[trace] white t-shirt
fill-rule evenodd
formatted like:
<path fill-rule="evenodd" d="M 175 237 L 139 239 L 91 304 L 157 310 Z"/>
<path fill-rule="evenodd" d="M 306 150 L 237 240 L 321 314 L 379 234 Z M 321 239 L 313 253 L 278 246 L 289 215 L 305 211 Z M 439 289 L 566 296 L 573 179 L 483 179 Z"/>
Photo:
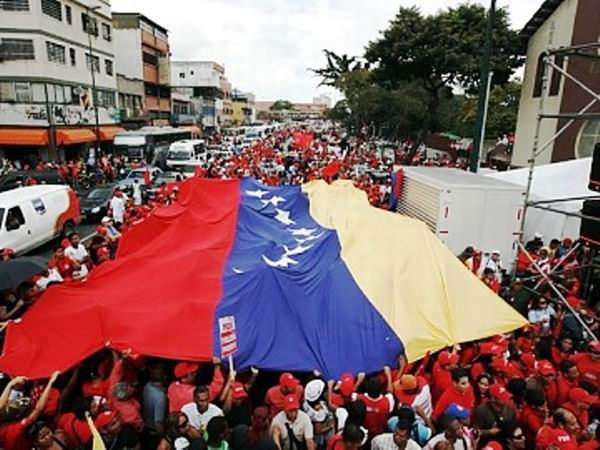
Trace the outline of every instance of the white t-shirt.
<path fill-rule="evenodd" d="M 289 425 L 297 439 L 301 441 L 305 441 L 313 438 L 314 436 L 313 425 L 308 415 L 304 411 L 299 411 L 295 422 L 291 423 L 287 418 L 285 411 L 282 411 L 273 418 L 271 426 L 272 429 L 276 427 L 280 430 L 281 441 L 283 448 L 289 448 L 289 442 L 287 429 L 286 425 Z"/>
<path fill-rule="evenodd" d="M 125 199 L 118 197 L 113 197 L 110 202 L 110 209 L 112 210 L 112 214 L 115 222 L 120 223 L 124 223 L 125 203 Z"/>
<path fill-rule="evenodd" d="M 223 416 L 222 410 L 218 407 L 211 403 L 209 405 L 207 409 L 203 414 L 198 411 L 196 403 L 193 402 L 186 404 L 182 407 L 181 412 L 185 414 L 188 419 L 190 424 L 195 428 L 199 430 L 205 430 L 208 423 L 212 417 Z"/>
<path fill-rule="evenodd" d="M 444 433 L 440 433 L 432 438 L 427 444 L 424 448 L 424 450 L 433 450 L 435 446 L 438 442 L 445 441 L 447 440 Z M 464 439 L 459 439 L 455 442 L 453 446 L 454 450 L 473 450 L 467 438 L 462 438 Z"/>
<path fill-rule="evenodd" d="M 398 447 L 394 441 L 393 433 L 387 433 L 376 436 L 372 441 L 371 444 L 371 450 L 398 450 Z M 413 439 L 409 439 L 405 448 L 405 450 L 421 450 L 421 448 Z"/>
<path fill-rule="evenodd" d="M 418 407 L 422 407 L 423 411 L 427 417 L 431 417 L 433 410 L 431 393 L 429 385 L 425 385 L 417 395 L 413 401 L 411 406 L 415 412 Z M 425 422 L 420 415 L 416 414 L 416 420 L 421 423 L 425 424 Z"/>
<path fill-rule="evenodd" d="M 138 206 L 142 204 L 142 194 L 141 187 L 138 183 L 134 183 L 133 186 L 133 196 L 134 204 Z"/>
<path fill-rule="evenodd" d="M 64 251 L 65 256 L 69 257 L 75 261 L 80 263 L 89 256 L 87 249 L 80 243 L 76 249 L 72 246 L 67 247 Z"/>

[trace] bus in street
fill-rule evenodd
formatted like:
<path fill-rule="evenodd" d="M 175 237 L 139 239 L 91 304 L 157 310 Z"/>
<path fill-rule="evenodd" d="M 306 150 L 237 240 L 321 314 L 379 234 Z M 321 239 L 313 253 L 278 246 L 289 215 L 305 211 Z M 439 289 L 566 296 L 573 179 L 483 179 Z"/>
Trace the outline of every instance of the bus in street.
<path fill-rule="evenodd" d="M 114 148 L 115 154 L 127 157 L 129 161 L 137 160 L 140 161 L 145 161 L 149 164 L 163 168 L 166 167 L 167 154 L 171 145 L 175 142 L 192 138 L 192 130 L 184 128 L 162 127 L 153 127 L 147 126 L 137 130 L 125 131 L 117 134 L 114 139 Z"/>

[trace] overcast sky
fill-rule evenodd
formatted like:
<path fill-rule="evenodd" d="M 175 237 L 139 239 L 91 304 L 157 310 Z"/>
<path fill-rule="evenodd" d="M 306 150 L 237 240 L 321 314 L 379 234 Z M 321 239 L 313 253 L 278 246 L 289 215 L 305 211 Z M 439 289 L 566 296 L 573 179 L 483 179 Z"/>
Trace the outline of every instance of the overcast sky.
<path fill-rule="evenodd" d="M 329 49 L 342 54 L 361 55 L 366 44 L 377 37 L 393 17 L 400 6 L 419 5 L 422 11 L 429 13 L 448 6 L 460 4 L 463 0 L 230 0 L 173 0 L 163 1 L 133 0 L 112 0 L 113 12 L 140 12 L 169 30 L 172 60 L 210 60 L 224 64 L 227 76 L 235 88 L 255 92 L 258 100 L 288 99 L 297 102 L 309 102 L 320 93 L 332 93 L 330 88 L 316 89 L 319 81 L 307 68 L 324 66 L 323 48 Z M 543 0 L 497 0 L 500 6 L 509 8 L 514 28 L 520 29 L 540 6 Z M 489 0 L 470 0 L 479 3 L 489 4 Z"/>

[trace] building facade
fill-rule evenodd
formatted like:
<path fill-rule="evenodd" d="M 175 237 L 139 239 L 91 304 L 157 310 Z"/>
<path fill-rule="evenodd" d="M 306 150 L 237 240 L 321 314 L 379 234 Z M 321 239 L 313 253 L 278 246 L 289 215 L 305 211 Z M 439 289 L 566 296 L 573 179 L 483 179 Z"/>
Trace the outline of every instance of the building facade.
<path fill-rule="evenodd" d="M 106 0 L 0 0 L 0 154 L 11 159 L 58 159 L 79 157 L 96 141 L 96 113 L 100 126 L 98 139 L 102 141 L 112 140 L 120 119 L 117 103 L 117 85 L 115 73 L 114 44 L 110 2 Z"/>
<path fill-rule="evenodd" d="M 546 0 L 520 34 L 527 43 L 527 57 L 520 103 L 512 162 L 516 166 L 526 166 L 531 156 L 535 137 L 537 120 L 542 94 L 542 84 L 544 72 L 541 55 L 547 50 L 593 43 L 598 43 L 600 39 L 600 10 L 597 0 Z M 536 158 L 536 164 L 544 164 L 591 156 L 595 143 L 600 142 L 600 119 L 582 120 L 578 119 L 557 139 Z M 566 78 L 559 72 L 548 66 L 547 75 L 547 87 L 544 98 L 544 114 L 553 115 L 576 113 L 590 102 L 591 97 L 572 81 Z M 573 56 L 563 57 L 556 56 L 554 61 L 556 65 L 561 66 L 570 74 L 597 92 L 600 92 L 600 59 Z M 570 119 L 557 117 L 542 120 L 539 139 L 541 145 L 551 142 L 554 135 L 568 123 Z M 600 113 L 600 104 L 596 104 L 588 113 Z M 599 56 L 597 48 L 594 55 Z"/>
<path fill-rule="evenodd" d="M 222 128 L 231 124 L 233 112 L 233 106 L 231 96 L 231 85 L 225 75 L 225 69 L 222 65 L 209 61 L 172 61 L 171 66 L 171 82 L 174 90 L 191 97 L 192 103 L 200 118 L 200 123 L 205 131 L 209 133 L 218 131 Z"/>
<path fill-rule="evenodd" d="M 256 113 L 255 98 L 254 94 L 240 91 L 235 88 L 232 92 L 232 107 L 233 111 L 232 118 L 232 125 L 237 126 L 247 126 L 256 122 Z"/>
<path fill-rule="evenodd" d="M 124 123 L 129 123 L 133 127 L 144 124 L 155 125 L 169 125 L 172 112 L 170 82 L 170 51 L 167 30 L 143 15 L 138 13 L 115 13 L 113 15 L 113 21 L 115 41 L 115 56 L 117 67 L 117 80 L 119 91 L 119 107 L 122 113 Z"/>

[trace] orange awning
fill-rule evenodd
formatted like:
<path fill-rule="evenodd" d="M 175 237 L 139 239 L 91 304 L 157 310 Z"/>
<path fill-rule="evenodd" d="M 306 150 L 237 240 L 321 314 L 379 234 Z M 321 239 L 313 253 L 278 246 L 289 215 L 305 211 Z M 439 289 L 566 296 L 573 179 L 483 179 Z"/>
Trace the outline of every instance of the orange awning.
<path fill-rule="evenodd" d="M 47 129 L 23 128 L 0 128 L 0 145 L 15 146 L 48 146 L 48 133 Z"/>
<path fill-rule="evenodd" d="M 116 134 L 117 134 L 126 130 L 122 128 L 117 126 L 102 126 L 104 127 L 99 127 L 99 132 L 100 140 L 103 141 L 113 141 Z"/>
<path fill-rule="evenodd" d="M 93 132 L 88 129 L 58 129 L 56 133 L 57 135 L 57 143 L 60 145 L 68 145 L 79 144 L 89 142 L 94 142 L 96 138 Z"/>
<path fill-rule="evenodd" d="M 182 128 L 189 130 L 195 135 L 199 136 L 202 134 L 202 130 L 197 126 L 183 126 Z"/>

